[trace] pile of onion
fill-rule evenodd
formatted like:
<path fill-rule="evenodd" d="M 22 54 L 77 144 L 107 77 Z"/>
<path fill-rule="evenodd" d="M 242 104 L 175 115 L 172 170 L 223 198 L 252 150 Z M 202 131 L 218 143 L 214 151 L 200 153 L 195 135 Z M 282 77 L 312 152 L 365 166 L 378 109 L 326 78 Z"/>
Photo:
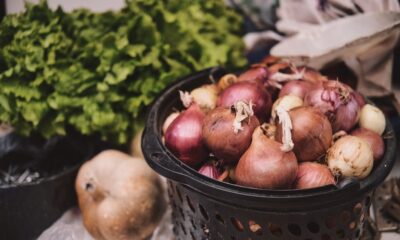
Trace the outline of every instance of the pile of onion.
<path fill-rule="evenodd" d="M 372 172 L 374 167 L 384 155 L 385 147 L 382 135 L 386 127 L 385 115 L 378 108 L 366 103 L 364 97 L 345 84 L 338 81 L 329 80 L 316 70 L 306 67 L 297 67 L 285 60 L 270 56 L 259 63 L 252 66 L 238 75 L 229 73 L 210 83 L 180 94 L 184 108 L 169 114 L 165 120 L 163 126 L 165 145 L 182 162 L 195 169 L 198 173 L 215 180 L 233 183 L 246 187 L 269 189 L 302 189 L 317 188 L 336 184 L 346 178 L 364 179 Z"/>

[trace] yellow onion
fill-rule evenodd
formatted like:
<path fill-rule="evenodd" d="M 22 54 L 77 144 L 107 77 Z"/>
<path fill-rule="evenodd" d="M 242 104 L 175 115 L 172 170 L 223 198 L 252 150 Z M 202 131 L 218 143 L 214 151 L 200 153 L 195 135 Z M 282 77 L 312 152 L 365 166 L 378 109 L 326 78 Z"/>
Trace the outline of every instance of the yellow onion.
<path fill-rule="evenodd" d="M 219 89 L 217 85 L 213 84 L 206 84 L 191 91 L 190 94 L 193 100 L 202 110 L 206 112 L 210 110 L 215 108 L 218 97 Z"/>

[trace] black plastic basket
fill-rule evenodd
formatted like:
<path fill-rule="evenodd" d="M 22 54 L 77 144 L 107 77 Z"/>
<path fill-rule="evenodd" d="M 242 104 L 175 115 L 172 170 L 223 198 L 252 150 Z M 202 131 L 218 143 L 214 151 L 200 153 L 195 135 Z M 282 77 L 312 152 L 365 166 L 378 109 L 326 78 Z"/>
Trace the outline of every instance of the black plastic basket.
<path fill-rule="evenodd" d="M 146 127 L 142 139 L 142 148 L 148 164 L 158 173 L 168 178 L 168 192 L 173 211 L 174 230 L 178 239 L 225 239 L 229 240 L 242 239 L 319 239 L 323 240 L 336 239 L 359 239 L 362 232 L 364 221 L 368 214 L 371 201 L 372 191 L 386 178 L 393 166 L 396 147 L 395 137 L 385 140 L 386 152 L 380 163 L 374 168 L 373 173 L 362 181 L 347 179 L 336 186 L 327 186 L 316 189 L 298 190 L 268 190 L 249 188 L 217 181 L 206 177 L 179 161 L 163 144 L 161 129 L 163 122 L 172 109 L 180 106 L 178 90 L 190 90 L 207 82 L 211 69 L 207 69 L 189 76 L 178 81 L 163 92 L 153 104 L 148 114 Z M 392 127 L 388 122 L 386 133 L 392 132 Z M 213 74 L 223 70 L 214 68 Z"/>

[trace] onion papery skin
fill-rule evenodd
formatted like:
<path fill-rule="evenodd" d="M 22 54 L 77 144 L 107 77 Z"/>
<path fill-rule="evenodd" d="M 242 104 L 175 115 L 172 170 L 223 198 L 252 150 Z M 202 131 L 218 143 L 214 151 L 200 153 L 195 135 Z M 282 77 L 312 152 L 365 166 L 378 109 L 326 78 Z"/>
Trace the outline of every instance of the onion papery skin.
<path fill-rule="evenodd" d="M 294 145 L 293 151 L 299 161 L 314 161 L 323 157 L 330 146 L 332 141 L 332 127 L 326 116 L 319 111 L 319 110 L 312 107 L 300 107 L 292 109 L 288 112 L 292 123 L 292 138 Z M 275 140 L 282 142 L 282 125 L 278 124 Z"/>
<path fill-rule="evenodd" d="M 210 151 L 214 154 L 217 159 L 222 160 L 224 164 L 231 164 L 236 163 L 249 146 L 251 142 L 252 136 L 254 129 L 260 125 L 258 119 L 253 115 L 241 122 L 243 130 L 239 130 L 236 134 L 234 131 L 233 123 L 235 119 L 235 114 L 231 108 L 223 107 L 217 107 L 208 113 L 205 118 L 202 129 L 202 134 L 204 142 Z"/>
<path fill-rule="evenodd" d="M 325 165 L 313 162 L 304 162 L 299 164 L 297 175 L 294 186 L 295 189 L 302 189 L 315 188 L 333 184 L 335 184 L 335 179 L 329 168 Z"/>
<path fill-rule="evenodd" d="M 318 109 L 327 116 L 332 125 L 333 131 L 336 132 L 340 130 L 349 131 L 356 125 L 359 117 L 360 107 L 357 101 L 353 90 L 348 86 L 344 84 L 337 81 L 330 80 L 325 82 L 318 87 L 306 94 L 304 101 L 304 106 L 310 106 L 314 107 Z"/>
<path fill-rule="evenodd" d="M 362 139 L 355 136 L 348 135 L 341 138 L 334 143 L 332 147 L 328 150 L 327 155 L 327 162 L 328 166 L 334 175 L 342 177 L 354 177 L 360 180 L 368 176 L 372 170 L 373 166 L 373 154 L 369 144 Z"/>
<path fill-rule="evenodd" d="M 375 132 L 368 129 L 362 128 L 358 128 L 351 132 L 351 135 L 354 136 L 358 137 L 362 139 L 369 144 L 373 153 L 373 155 L 374 161 L 378 161 L 383 157 L 385 150 L 385 145 L 383 139 L 380 135 Z"/>
<path fill-rule="evenodd" d="M 266 189 L 290 189 L 295 179 L 298 168 L 296 157 L 292 151 L 284 152 L 281 149 L 282 144 L 274 140 L 269 139 L 258 127 L 253 134 L 252 142 L 250 146 L 240 159 L 236 167 L 235 172 L 236 183 L 243 186 Z"/>
<path fill-rule="evenodd" d="M 167 148 L 178 158 L 183 162 L 188 165 L 192 167 L 196 167 L 207 160 L 208 156 L 208 152 L 203 142 L 202 135 L 202 126 L 205 115 L 202 111 L 197 104 L 192 104 L 189 108 L 179 114 L 169 126 L 166 131 L 165 136 L 165 143 Z"/>
<path fill-rule="evenodd" d="M 252 102 L 254 112 L 258 119 L 262 122 L 269 118 L 272 106 L 272 102 L 270 94 L 264 89 L 262 85 L 256 83 L 244 81 L 242 82 L 238 82 L 230 86 L 220 93 L 219 98 L 218 96 L 217 106 L 230 107 L 239 101 L 244 101 L 248 103 Z"/>

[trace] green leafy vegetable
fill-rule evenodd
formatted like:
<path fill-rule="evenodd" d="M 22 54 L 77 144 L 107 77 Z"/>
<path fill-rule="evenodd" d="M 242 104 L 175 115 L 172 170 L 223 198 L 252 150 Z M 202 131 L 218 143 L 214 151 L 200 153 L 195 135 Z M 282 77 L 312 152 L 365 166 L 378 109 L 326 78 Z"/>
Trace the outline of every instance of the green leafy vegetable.
<path fill-rule="evenodd" d="M 20 133 L 28 135 L 35 131 L 46 137 L 66 134 L 66 127 L 71 126 L 84 134 L 99 134 L 103 139 L 121 144 L 126 143 L 143 120 L 143 111 L 152 101 L 157 93 L 177 78 L 206 67 L 221 65 L 231 68 L 241 67 L 246 63 L 242 57 L 243 46 L 240 36 L 241 18 L 231 10 L 226 8 L 222 0 L 193 0 L 189 1 L 173 0 L 134 0 L 126 2 L 126 7 L 117 12 L 93 13 L 84 9 L 65 14 L 62 9 L 50 10 L 45 0 L 37 4 L 26 4 L 26 11 L 20 14 L 6 16 L 0 24 L 0 121 L 12 124 Z"/>

